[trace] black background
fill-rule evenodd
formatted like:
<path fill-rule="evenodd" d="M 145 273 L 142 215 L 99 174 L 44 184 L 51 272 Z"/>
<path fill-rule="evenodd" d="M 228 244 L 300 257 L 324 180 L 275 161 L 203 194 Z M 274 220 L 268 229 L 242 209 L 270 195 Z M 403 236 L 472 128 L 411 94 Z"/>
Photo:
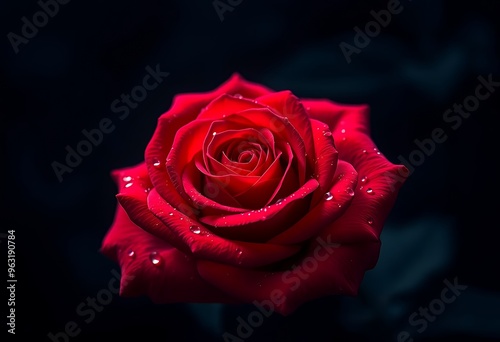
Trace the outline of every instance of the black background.
<path fill-rule="evenodd" d="M 454 130 L 443 119 L 443 112 L 473 94 L 480 74 L 499 81 L 499 7 L 496 1 L 402 1 L 403 10 L 348 63 L 339 48 L 341 42 L 353 44 L 355 25 L 362 28 L 373 18 L 369 11 L 387 9 L 387 1 L 243 1 L 220 19 L 211 1 L 72 1 L 59 7 L 59 12 L 15 53 L 6 35 L 10 32 L 21 34 L 23 15 L 30 19 L 41 7 L 34 1 L 0 2 L 1 51 L 0 96 L 2 135 L 6 146 L 2 165 L 3 225 L 1 233 L 16 229 L 17 279 L 16 338 L 29 337 L 31 341 L 50 341 L 46 334 L 61 332 L 68 321 L 75 321 L 82 331 L 70 341 L 146 340 L 165 341 L 221 341 L 224 330 L 236 335 L 237 316 L 246 317 L 254 308 L 243 305 L 230 306 L 185 304 L 154 305 L 146 298 L 127 299 L 116 296 L 88 324 L 74 311 L 78 305 L 105 288 L 118 266 L 97 252 L 114 215 L 116 188 L 109 175 L 111 170 L 139 163 L 160 115 L 168 109 L 174 94 L 212 90 L 237 71 L 245 78 L 277 90 L 291 89 L 298 97 L 325 97 L 343 103 L 368 103 L 371 108 L 372 137 L 381 150 L 394 164 L 417 148 L 413 140 L 429 138 L 433 129 L 441 126 L 449 137 L 415 169 L 402 190 L 382 235 L 382 251 L 378 266 L 367 274 L 358 298 L 325 298 L 306 304 L 289 317 L 271 316 L 246 341 L 396 341 L 397 333 L 406 329 L 416 340 L 431 341 L 487 341 L 500 340 L 500 302 L 498 236 L 498 97 L 499 89 Z M 111 118 L 117 128 L 59 183 L 50 163 L 54 161 L 64 162 L 66 145 L 74 147 L 83 137 L 81 131 L 95 128 L 103 117 Z M 421 334 L 407 323 L 411 313 L 439 297 L 445 279 L 454 280 L 469 287 Z M 112 102 L 142 82 L 147 65 L 171 73 L 124 121 L 109 109 Z M 1 317 L 7 316 L 7 292 L 3 292 Z M 2 255 L 6 255 L 6 238 L 1 239 Z"/>

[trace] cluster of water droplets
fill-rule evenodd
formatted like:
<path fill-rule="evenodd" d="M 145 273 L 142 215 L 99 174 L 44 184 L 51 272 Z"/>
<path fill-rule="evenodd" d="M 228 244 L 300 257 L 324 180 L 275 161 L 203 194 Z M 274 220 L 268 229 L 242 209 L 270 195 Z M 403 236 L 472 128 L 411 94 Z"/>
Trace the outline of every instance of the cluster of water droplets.
<path fill-rule="evenodd" d="M 125 188 L 129 188 L 135 185 L 139 185 L 145 190 L 143 191 L 147 193 L 152 189 L 149 187 L 145 186 L 143 182 L 141 182 L 139 178 L 138 178 L 134 180 L 134 178 L 130 176 L 125 176 L 121 178 L 126 183 L 124 186 Z"/>

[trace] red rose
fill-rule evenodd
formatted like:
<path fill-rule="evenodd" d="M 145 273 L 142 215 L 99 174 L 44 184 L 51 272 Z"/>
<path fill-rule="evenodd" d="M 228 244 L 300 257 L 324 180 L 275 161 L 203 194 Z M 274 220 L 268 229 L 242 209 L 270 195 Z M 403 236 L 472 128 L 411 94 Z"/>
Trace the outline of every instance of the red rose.
<path fill-rule="evenodd" d="M 408 173 L 405 167 L 392 164 L 377 149 L 369 134 L 368 106 L 362 105 L 343 105 L 326 100 L 300 100 L 288 91 L 276 92 L 235 75 L 213 92 L 177 95 L 170 109 L 159 118 L 157 128 L 145 152 L 145 162 L 136 166 L 114 171 L 113 176 L 119 187 L 119 204 L 114 222 L 103 242 L 102 252 L 120 264 L 123 278 L 120 293 L 125 296 L 147 295 L 157 303 L 186 302 L 265 303 L 281 314 L 289 314 L 306 301 L 326 295 L 341 294 L 356 294 L 365 272 L 376 264 L 380 246 L 379 236 L 385 220 Z"/>

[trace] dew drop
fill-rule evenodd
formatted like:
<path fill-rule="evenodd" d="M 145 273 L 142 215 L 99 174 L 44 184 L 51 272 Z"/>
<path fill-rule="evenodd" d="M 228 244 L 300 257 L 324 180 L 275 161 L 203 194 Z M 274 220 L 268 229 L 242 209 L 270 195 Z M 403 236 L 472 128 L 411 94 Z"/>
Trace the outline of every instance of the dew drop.
<path fill-rule="evenodd" d="M 368 152 L 366 151 L 368 150 L 364 149 L 363 148 L 362 153 L 366 154 Z"/>
<path fill-rule="evenodd" d="M 240 94 L 234 94 L 234 98 L 235 97 L 239 99 L 242 99 L 244 97 Z"/>
<path fill-rule="evenodd" d="M 324 130 L 323 135 L 327 137 L 332 136 L 332 133 L 329 131 L 325 131 Z"/>
<path fill-rule="evenodd" d="M 125 182 L 130 182 L 132 179 L 132 177 L 130 176 L 126 176 L 121 179 Z"/>
<path fill-rule="evenodd" d="M 133 184 L 131 181 L 129 184 L 128 182 L 125 186 L 125 188 L 128 188 L 132 186 Z"/>
<path fill-rule="evenodd" d="M 161 255 L 157 252 L 152 252 L 150 255 L 150 260 L 152 263 L 152 264 L 156 266 L 161 264 L 162 260 Z"/>
<path fill-rule="evenodd" d="M 153 166 L 158 167 L 160 166 L 160 161 L 157 159 L 153 159 L 152 163 L 153 161 Z"/>
<path fill-rule="evenodd" d="M 341 180 L 344 176 L 344 175 L 342 172 L 340 175 L 339 173 L 338 180 Z"/>
<path fill-rule="evenodd" d="M 368 177 L 367 176 L 363 176 L 365 177 L 362 177 L 361 181 L 362 183 L 366 183 L 368 181 Z"/>
<path fill-rule="evenodd" d="M 343 130 L 342 128 L 341 133 L 345 134 L 346 130 L 344 128 Z"/>
<path fill-rule="evenodd" d="M 326 201 L 329 201 L 333 199 L 333 194 L 332 196 L 331 192 L 326 192 L 328 193 L 325 193 L 324 197 Z"/>
<path fill-rule="evenodd" d="M 342 206 L 342 204 L 338 203 L 337 205 L 340 209 Z"/>
<path fill-rule="evenodd" d="M 346 189 L 346 193 L 350 196 L 354 196 L 354 194 L 355 194 L 353 189 L 349 187 L 347 188 Z"/>
<path fill-rule="evenodd" d="M 130 249 L 127 253 L 127 256 L 131 258 L 135 257 L 135 251 L 131 250 Z"/>
<path fill-rule="evenodd" d="M 368 224 L 371 225 L 373 224 L 373 218 L 369 217 L 367 221 Z"/>
<path fill-rule="evenodd" d="M 368 188 L 366 191 L 366 193 L 370 194 L 374 194 L 374 192 L 372 188 Z"/>
<path fill-rule="evenodd" d="M 195 234 L 200 234 L 201 232 L 201 230 L 199 226 L 195 225 L 191 226 L 190 227 L 190 231 Z"/>
<path fill-rule="evenodd" d="M 215 132 L 213 132 L 212 135 L 214 136 L 218 133 Z"/>
<path fill-rule="evenodd" d="M 283 199 L 279 198 L 281 199 L 278 199 L 275 203 L 275 204 L 280 205 L 283 201 Z"/>
<path fill-rule="evenodd" d="M 171 212 L 170 211 L 169 216 L 173 216 L 174 214 L 175 213 Z"/>
<path fill-rule="evenodd" d="M 237 252 L 238 264 L 240 264 L 241 266 L 242 262 L 241 258 L 243 253 L 240 249 L 236 249 Z"/>

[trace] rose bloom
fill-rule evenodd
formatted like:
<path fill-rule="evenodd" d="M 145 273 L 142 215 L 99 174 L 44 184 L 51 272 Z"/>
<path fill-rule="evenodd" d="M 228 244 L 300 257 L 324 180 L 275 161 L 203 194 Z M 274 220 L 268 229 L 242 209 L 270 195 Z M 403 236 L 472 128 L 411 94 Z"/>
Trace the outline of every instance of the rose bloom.
<path fill-rule="evenodd" d="M 145 161 L 138 165 L 114 171 L 112 175 L 119 188 L 117 212 L 113 223 L 103 242 L 102 253 L 120 264 L 122 275 L 120 290 L 122 296 L 147 296 L 157 303 L 191 302 L 258 303 L 286 316 L 307 301 L 328 295 L 356 295 L 366 269 L 374 268 L 379 254 L 381 229 L 409 172 L 404 166 L 391 164 L 378 150 L 369 133 L 369 108 L 365 105 L 344 105 L 324 99 L 299 99 L 289 91 L 276 92 L 261 85 L 249 82 L 237 74 L 212 92 L 176 95 L 170 109 L 159 118 L 157 127 L 145 151 Z"/>

